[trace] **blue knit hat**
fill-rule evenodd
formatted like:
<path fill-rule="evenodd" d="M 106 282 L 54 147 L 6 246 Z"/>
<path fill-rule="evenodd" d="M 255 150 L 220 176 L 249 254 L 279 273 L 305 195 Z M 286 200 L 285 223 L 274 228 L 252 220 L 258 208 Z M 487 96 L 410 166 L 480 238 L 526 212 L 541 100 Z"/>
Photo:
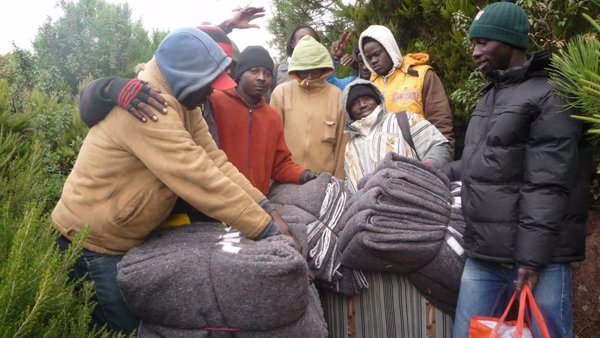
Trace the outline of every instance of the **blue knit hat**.
<path fill-rule="evenodd" d="M 469 39 L 480 38 L 498 41 L 520 48 L 527 49 L 528 45 L 529 22 L 526 14 L 523 9 L 514 3 L 514 1 L 501 1 L 489 5 L 479 11 L 469 29 Z"/>
<path fill-rule="evenodd" d="M 163 40 L 155 53 L 156 61 L 174 96 L 180 101 L 184 99 L 190 94 L 201 88 L 209 85 L 214 88 L 222 90 L 235 87 L 237 85 L 225 71 L 230 64 L 231 60 L 210 36 L 196 28 L 182 28 L 169 33 Z"/>

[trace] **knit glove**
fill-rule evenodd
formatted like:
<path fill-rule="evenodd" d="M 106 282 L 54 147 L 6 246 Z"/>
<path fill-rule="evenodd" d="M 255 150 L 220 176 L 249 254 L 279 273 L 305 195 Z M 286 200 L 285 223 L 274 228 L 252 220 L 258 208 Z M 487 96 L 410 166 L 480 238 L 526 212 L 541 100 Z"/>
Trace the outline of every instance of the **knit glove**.
<path fill-rule="evenodd" d="M 319 173 L 308 169 L 301 173 L 299 181 L 300 181 L 300 184 L 303 184 L 315 179 L 319 176 Z"/>
<path fill-rule="evenodd" d="M 110 99 L 121 107 L 129 111 L 132 107 L 135 108 L 134 99 L 139 95 L 143 88 L 146 84 L 142 81 L 137 79 L 119 78 L 115 77 L 107 86 L 105 91 L 109 99 Z M 143 100 L 143 94 L 142 97 Z"/>

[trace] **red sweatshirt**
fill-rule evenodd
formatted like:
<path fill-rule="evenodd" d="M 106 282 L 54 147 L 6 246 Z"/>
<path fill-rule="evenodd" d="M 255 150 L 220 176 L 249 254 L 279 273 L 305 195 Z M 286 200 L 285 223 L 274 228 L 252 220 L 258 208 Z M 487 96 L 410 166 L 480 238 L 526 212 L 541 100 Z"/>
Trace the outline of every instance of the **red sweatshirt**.
<path fill-rule="evenodd" d="M 298 183 L 301 174 L 305 169 L 294 162 L 284 138 L 281 118 L 275 109 L 268 105 L 263 97 L 254 107 L 249 107 L 234 89 L 223 91 L 216 90 L 209 97 L 213 110 L 222 149 L 227 156 L 229 161 L 258 189 L 266 195 L 270 189 L 271 180 L 281 183 Z"/>

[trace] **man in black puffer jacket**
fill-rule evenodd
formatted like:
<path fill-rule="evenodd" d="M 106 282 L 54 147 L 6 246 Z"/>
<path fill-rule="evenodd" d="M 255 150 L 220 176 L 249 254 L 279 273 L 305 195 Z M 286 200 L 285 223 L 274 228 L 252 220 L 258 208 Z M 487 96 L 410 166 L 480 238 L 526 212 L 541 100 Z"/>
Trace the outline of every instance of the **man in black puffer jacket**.
<path fill-rule="evenodd" d="M 472 56 L 480 71 L 486 75 L 490 81 L 471 117 L 467 131 L 462 159 L 444 168 L 450 179 L 462 179 L 462 206 L 466 224 L 465 243 L 468 257 L 462 277 L 454 330 L 454 338 L 467 338 L 469 322 L 473 315 L 499 316 L 506 306 L 511 295 L 526 283 L 532 289 L 552 337 L 572 337 L 571 282 L 570 262 L 583 260 L 585 251 L 585 226 L 589 201 L 589 185 L 592 166 L 590 145 L 584 140 L 582 123 L 570 117 L 572 111 L 564 111 L 565 103 L 552 91 L 545 68 L 550 62 L 548 53 L 542 52 L 527 54 L 529 26 L 526 13 L 516 4 L 509 2 L 497 2 L 486 7 L 477 14 L 470 28 L 469 35 L 474 48 Z M 538 336 L 537 329 L 533 328 L 534 337 Z"/>

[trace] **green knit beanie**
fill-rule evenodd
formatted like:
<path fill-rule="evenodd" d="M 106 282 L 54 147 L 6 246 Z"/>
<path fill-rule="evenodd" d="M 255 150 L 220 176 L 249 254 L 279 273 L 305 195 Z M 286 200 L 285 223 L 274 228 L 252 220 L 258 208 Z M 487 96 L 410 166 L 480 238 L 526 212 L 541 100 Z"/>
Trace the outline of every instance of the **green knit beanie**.
<path fill-rule="evenodd" d="M 479 11 L 469 29 L 469 39 L 480 38 L 498 41 L 520 48 L 527 49 L 528 45 L 528 40 L 529 25 L 527 15 L 522 8 L 517 5 L 512 1 L 501 1 L 489 5 Z"/>

